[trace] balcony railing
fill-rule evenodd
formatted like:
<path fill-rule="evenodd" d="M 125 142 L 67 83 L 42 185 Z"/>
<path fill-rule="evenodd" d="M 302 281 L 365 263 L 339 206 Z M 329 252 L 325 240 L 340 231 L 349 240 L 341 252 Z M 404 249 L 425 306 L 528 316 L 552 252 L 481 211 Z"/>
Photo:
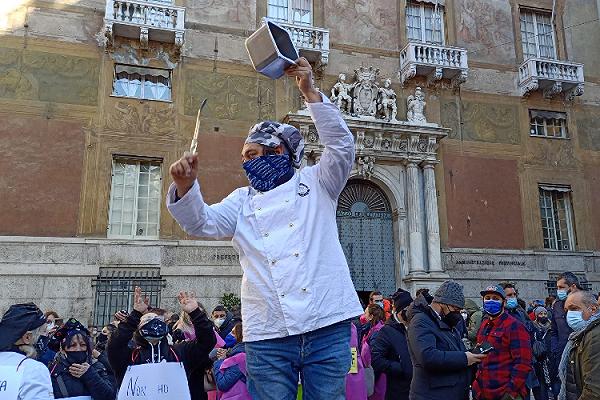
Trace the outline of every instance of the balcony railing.
<path fill-rule="evenodd" d="M 467 50 L 460 48 L 423 43 L 409 42 L 402 50 L 400 54 L 400 72 L 399 76 L 402 84 L 416 76 L 426 76 L 429 84 L 444 78 L 450 79 L 455 86 L 459 85 L 466 80 L 468 73 Z"/>
<path fill-rule="evenodd" d="M 316 61 L 320 60 L 322 64 L 328 64 L 329 48 L 329 30 L 327 29 L 304 25 L 299 25 L 280 22 L 276 23 L 289 31 L 293 42 L 296 46 L 309 61 Z"/>
<path fill-rule="evenodd" d="M 139 38 L 143 48 L 147 48 L 149 40 L 161 42 L 173 43 L 180 48 L 183 44 L 185 16 L 185 8 L 171 5 L 156 1 L 132 0 L 106 0 L 105 20 L 106 34 L 111 43 L 114 36 L 120 36 L 132 38 Z"/>
<path fill-rule="evenodd" d="M 518 84 L 522 96 L 528 96 L 531 92 L 541 89 L 545 97 L 550 98 L 560 93 L 564 93 L 567 98 L 571 100 L 576 96 L 582 95 L 584 90 L 584 83 L 583 64 L 556 60 L 537 58 L 531 58 L 523 62 L 519 68 L 519 80 Z"/>

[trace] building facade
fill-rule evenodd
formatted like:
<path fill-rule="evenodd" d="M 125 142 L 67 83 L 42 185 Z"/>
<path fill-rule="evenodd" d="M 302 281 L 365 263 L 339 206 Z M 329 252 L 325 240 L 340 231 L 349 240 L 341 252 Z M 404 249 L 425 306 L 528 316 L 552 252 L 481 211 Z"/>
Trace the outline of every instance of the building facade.
<path fill-rule="evenodd" d="M 556 274 L 570 269 L 596 292 L 600 287 L 600 0 L 358 0 L 16 0 L 0 5 L 0 195 L 0 309 L 27 299 L 96 325 L 106 322 L 114 311 L 129 306 L 132 285 L 141 284 L 156 304 L 174 308 L 176 291 L 194 289 L 209 308 L 226 292 L 238 293 L 242 272 L 231 244 L 187 237 L 168 214 L 163 200 L 170 182 L 167 168 L 190 146 L 200 102 L 209 99 L 200 119 L 200 180 L 207 202 L 216 202 L 247 181 L 240 166 L 240 150 L 250 125 L 271 118 L 297 125 L 307 141 L 306 164 L 317 163 L 322 149 L 293 82 L 285 78 L 272 81 L 253 71 L 243 42 L 267 17 L 288 28 L 297 47 L 314 66 L 317 86 L 343 109 L 356 142 L 356 166 L 338 205 L 338 230 L 357 291 L 432 288 L 448 277 L 464 282 L 468 297 L 476 297 L 482 285 L 503 280 L 516 281 L 524 299 L 542 298 L 551 291 Z"/>

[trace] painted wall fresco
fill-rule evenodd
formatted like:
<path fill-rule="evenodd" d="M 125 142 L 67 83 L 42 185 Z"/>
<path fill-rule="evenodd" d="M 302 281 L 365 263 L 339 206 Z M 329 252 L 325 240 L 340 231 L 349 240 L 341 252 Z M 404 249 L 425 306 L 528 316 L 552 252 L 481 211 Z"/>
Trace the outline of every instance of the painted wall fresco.
<path fill-rule="evenodd" d="M 99 62 L 95 59 L 71 56 L 52 53 L 8 48 L 0 48 L 0 97 L 16 99 L 47 101 L 71 104 L 90 105 L 97 105 L 98 88 Z"/>
<path fill-rule="evenodd" d="M 325 4 L 325 13 L 326 25 L 330 30 L 330 40 L 335 43 L 347 44 L 382 49 L 398 50 L 398 41 L 397 0 L 380 0 L 376 1 L 362 0 L 327 0 Z"/>
<path fill-rule="evenodd" d="M 250 0 L 240 1 L 236 0 L 185 0 L 182 5 L 186 8 L 186 22 L 198 23 L 224 27 L 251 30 L 256 28 L 256 0 Z"/>
<path fill-rule="evenodd" d="M 514 64 L 515 58 L 513 24 L 510 3 L 505 0 L 458 0 L 456 4 L 457 26 L 457 45 L 469 49 L 469 60 L 503 64 Z"/>

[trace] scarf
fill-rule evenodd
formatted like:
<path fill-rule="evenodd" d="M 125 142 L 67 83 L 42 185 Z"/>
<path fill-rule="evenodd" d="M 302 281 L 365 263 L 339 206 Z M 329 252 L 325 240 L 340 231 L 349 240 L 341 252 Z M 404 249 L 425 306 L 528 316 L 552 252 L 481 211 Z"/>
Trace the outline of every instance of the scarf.
<path fill-rule="evenodd" d="M 564 350 L 562 354 L 559 366 L 558 373 L 559 377 L 561 381 L 561 387 L 559 395 L 557 400 L 567 400 L 566 384 L 570 354 L 574 347 L 576 340 L 580 338 L 585 332 L 588 326 L 594 321 L 600 318 L 600 313 L 596 313 L 590 317 L 585 327 L 576 332 L 572 332 L 569 336 L 568 341 Z"/>

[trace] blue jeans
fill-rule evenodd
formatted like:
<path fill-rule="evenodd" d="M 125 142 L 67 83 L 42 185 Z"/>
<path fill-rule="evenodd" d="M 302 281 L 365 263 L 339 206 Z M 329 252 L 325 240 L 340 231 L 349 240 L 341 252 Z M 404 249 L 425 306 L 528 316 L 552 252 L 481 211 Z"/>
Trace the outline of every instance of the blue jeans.
<path fill-rule="evenodd" d="M 299 375 L 302 383 L 304 400 L 345 400 L 345 379 L 351 365 L 350 336 L 351 330 L 349 321 L 345 321 L 304 334 L 253 342 L 247 342 L 245 346 L 247 367 L 247 388 L 253 400 L 295 400 L 297 395 Z"/>

